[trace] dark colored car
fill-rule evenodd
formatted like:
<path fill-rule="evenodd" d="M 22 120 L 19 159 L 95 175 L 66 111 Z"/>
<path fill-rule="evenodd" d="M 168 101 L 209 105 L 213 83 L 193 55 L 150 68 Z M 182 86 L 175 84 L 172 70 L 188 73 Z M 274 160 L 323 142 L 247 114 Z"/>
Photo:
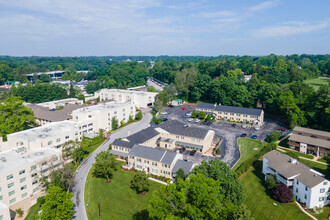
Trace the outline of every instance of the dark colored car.
<path fill-rule="evenodd" d="M 241 134 L 240 138 L 241 137 L 246 137 L 247 135 L 248 134 L 245 133 Z"/>
<path fill-rule="evenodd" d="M 175 106 L 173 105 L 169 105 L 170 108 L 173 108 Z"/>
<path fill-rule="evenodd" d="M 150 127 L 156 127 L 157 125 L 158 124 L 152 123 L 150 123 Z"/>
<path fill-rule="evenodd" d="M 251 138 L 253 139 L 257 139 L 257 135 L 252 135 Z"/>
<path fill-rule="evenodd" d="M 55 110 L 57 109 L 53 108 L 48 111 L 57 111 Z"/>
<path fill-rule="evenodd" d="M 184 148 L 182 148 L 178 151 L 181 153 L 185 152 L 186 149 Z"/>
<path fill-rule="evenodd" d="M 235 127 L 236 127 L 236 124 L 233 124 L 230 126 Z"/>
<path fill-rule="evenodd" d="M 211 122 L 207 122 L 206 125 L 211 125 L 213 123 Z"/>
<path fill-rule="evenodd" d="M 167 121 L 169 119 L 167 118 L 163 118 L 163 121 Z"/>
<path fill-rule="evenodd" d="M 195 155 L 197 151 L 195 150 L 194 150 L 190 152 L 189 155 L 194 156 Z"/>
<path fill-rule="evenodd" d="M 186 110 L 186 108 L 184 107 L 180 108 L 183 110 Z"/>

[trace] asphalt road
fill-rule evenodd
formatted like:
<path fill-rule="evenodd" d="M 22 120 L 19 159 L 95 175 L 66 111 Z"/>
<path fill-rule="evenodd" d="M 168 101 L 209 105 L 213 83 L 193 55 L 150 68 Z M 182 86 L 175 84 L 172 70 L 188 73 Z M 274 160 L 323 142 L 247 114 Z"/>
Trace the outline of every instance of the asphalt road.
<path fill-rule="evenodd" d="M 188 118 L 183 117 L 185 113 L 195 111 L 195 106 L 191 105 L 184 105 L 171 108 L 167 107 L 162 110 L 168 114 L 162 114 L 160 118 L 168 118 L 168 120 L 177 120 L 195 127 L 210 129 L 214 130 L 216 135 L 223 140 L 220 147 L 221 151 L 221 155 L 220 160 L 227 163 L 229 167 L 232 167 L 238 160 L 240 156 L 237 140 L 243 133 L 247 134 L 246 138 L 250 138 L 253 135 L 257 135 L 257 139 L 261 140 L 266 138 L 267 135 L 282 126 L 278 122 L 265 119 L 264 123 L 258 131 L 254 130 L 254 127 L 250 126 L 247 128 L 242 128 L 242 124 L 237 123 L 236 127 L 232 127 L 233 123 L 221 121 L 216 122 L 209 126 L 205 125 L 201 122 L 188 122 Z M 182 106 L 186 108 L 186 110 L 182 110 Z"/>
<path fill-rule="evenodd" d="M 74 185 L 71 189 L 74 195 L 73 200 L 75 204 L 74 208 L 75 212 L 73 218 L 80 220 L 87 220 L 85 208 L 84 197 L 84 191 L 86 179 L 89 172 L 93 164 L 94 164 L 96 155 L 102 151 L 107 150 L 109 146 L 115 139 L 122 138 L 128 136 L 148 127 L 151 119 L 152 119 L 150 112 L 151 108 L 142 110 L 143 114 L 143 118 L 140 122 L 136 122 L 118 130 L 111 134 L 109 139 L 101 145 L 82 163 L 80 167 L 76 173 L 74 180 Z"/>

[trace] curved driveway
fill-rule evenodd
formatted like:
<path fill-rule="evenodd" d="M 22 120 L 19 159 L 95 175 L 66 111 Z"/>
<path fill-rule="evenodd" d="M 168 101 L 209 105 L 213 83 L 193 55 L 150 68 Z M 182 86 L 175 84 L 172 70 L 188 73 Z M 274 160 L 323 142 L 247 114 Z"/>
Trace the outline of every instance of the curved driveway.
<path fill-rule="evenodd" d="M 88 173 L 95 161 L 96 155 L 102 151 L 107 150 L 109 145 L 116 139 L 121 138 L 128 136 L 148 127 L 150 121 L 152 117 L 150 113 L 150 109 L 143 110 L 143 118 L 141 121 L 133 123 L 110 134 L 110 138 L 96 149 L 81 165 L 77 171 L 74 178 L 74 185 L 71 189 L 74 194 L 73 201 L 75 204 L 75 211 L 74 218 L 81 220 L 87 220 L 84 199 L 84 192 L 85 184 Z"/>

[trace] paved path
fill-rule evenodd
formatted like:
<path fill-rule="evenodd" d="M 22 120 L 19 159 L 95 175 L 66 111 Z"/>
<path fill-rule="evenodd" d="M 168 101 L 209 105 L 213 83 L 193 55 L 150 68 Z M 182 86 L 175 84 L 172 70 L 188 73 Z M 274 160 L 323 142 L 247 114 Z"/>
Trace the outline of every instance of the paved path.
<path fill-rule="evenodd" d="M 150 121 L 152 117 L 150 113 L 150 109 L 144 109 L 143 112 L 143 118 L 140 122 L 136 122 L 118 130 L 111 134 L 109 139 L 101 145 L 82 163 L 77 172 L 74 179 L 74 186 L 72 187 L 72 191 L 74 194 L 73 201 L 75 204 L 75 213 L 73 218 L 80 220 L 87 220 L 84 199 L 84 193 L 85 183 L 88 173 L 95 161 L 96 155 L 102 151 L 107 150 L 109 145 L 116 139 L 128 136 L 141 130 L 148 127 Z"/>

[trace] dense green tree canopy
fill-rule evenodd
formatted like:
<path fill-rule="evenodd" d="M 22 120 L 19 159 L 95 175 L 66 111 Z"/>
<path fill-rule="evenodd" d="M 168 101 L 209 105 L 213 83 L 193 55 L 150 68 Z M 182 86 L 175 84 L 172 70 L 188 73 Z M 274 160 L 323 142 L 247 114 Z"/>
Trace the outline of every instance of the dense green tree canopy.
<path fill-rule="evenodd" d="M 93 167 L 93 176 L 96 177 L 100 178 L 104 178 L 107 180 L 108 184 L 114 173 L 118 168 L 118 162 L 113 154 L 112 156 L 109 151 L 101 151 L 96 157 L 96 161 Z"/>
<path fill-rule="evenodd" d="M 10 97 L 1 102 L 0 103 L 0 134 L 3 138 L 4 140 L 6 139 L 6 135 L 12 133 L 24 130 L 25 129 L 29 126 L 31 126 L 35 124 L 35 120 L 33 111 L 29 108 L 23 105 L 23 101 L 18 97 Z"/>

